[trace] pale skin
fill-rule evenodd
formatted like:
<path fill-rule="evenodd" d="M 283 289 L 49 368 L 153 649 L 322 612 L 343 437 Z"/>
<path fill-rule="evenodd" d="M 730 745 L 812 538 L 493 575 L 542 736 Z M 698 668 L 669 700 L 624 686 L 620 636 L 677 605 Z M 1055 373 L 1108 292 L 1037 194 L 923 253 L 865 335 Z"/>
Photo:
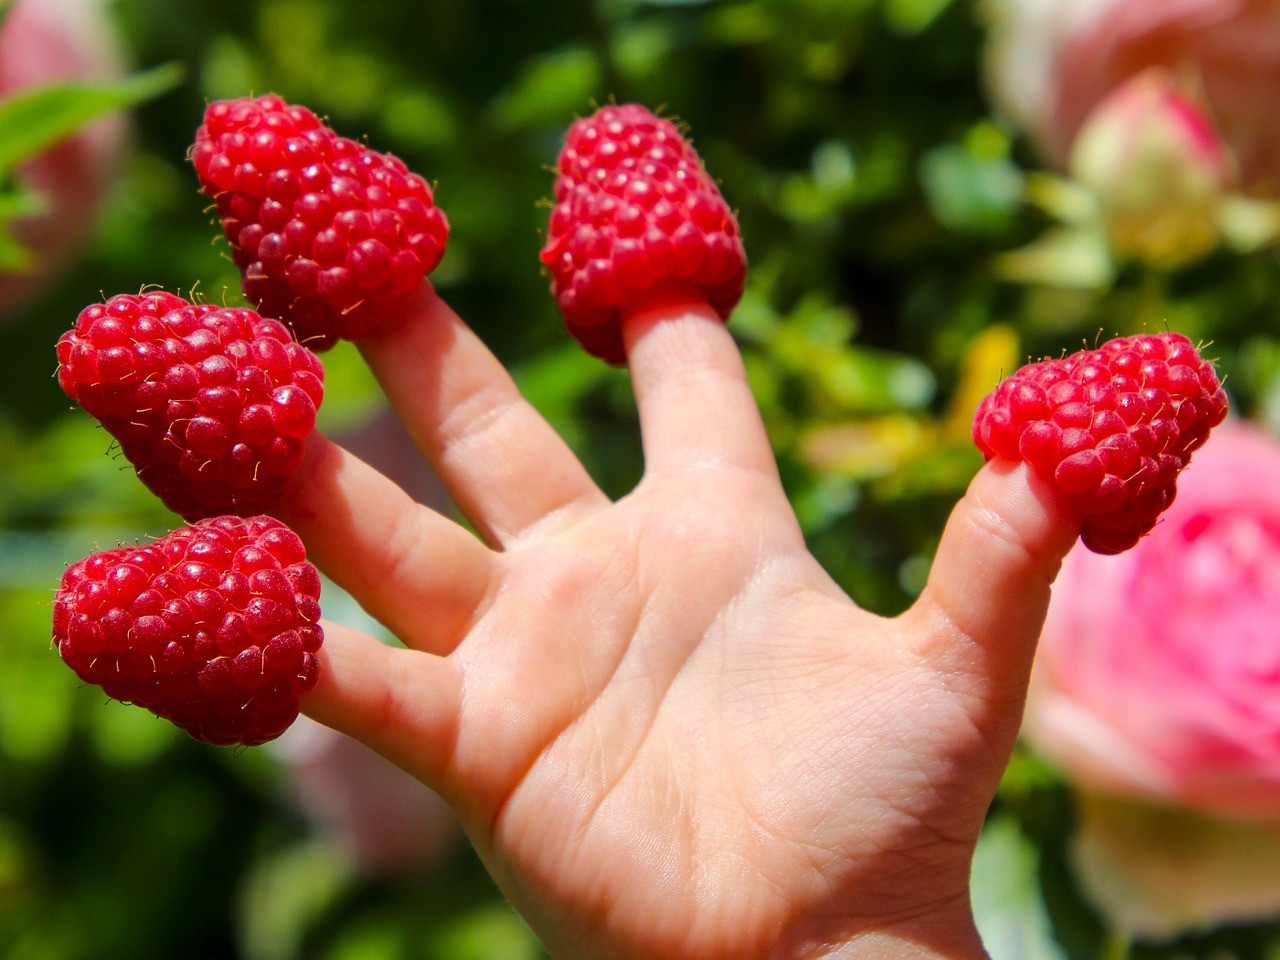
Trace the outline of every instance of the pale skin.
<path fill-rule="evenodd" d="M 686 291 L 661 291 L 626 314 L 623 327 L 640 418 L 646 472 L 633 493 L 611 503 L 486 348 L 425 283 L 409 314 L 360 348 L 415 441 L 480 536 L 412 500 L 384 476 L 318 435 L 283 516 L 303 537 L 313 559 L 405 643 L 394 648 L 339 624 L 327 623 L 322 680 L 303 704 L 308 714 L 373 746 L 448 799 L 500 887 L 558 960 L 798 960 L 802 958 L 985 957 L 969 909 L 968 870 L 977 835 L 1015 741 L 1035 644 L 1059 562 L 1077 537 L 1078 526 L 1020 466 L 988 465 L 979 472 L 947 523 L 925 592 L 907 613 L 889 620 L 858 608 L 810 555 L 786 497 L 733 339 L 705 303 Z"/>

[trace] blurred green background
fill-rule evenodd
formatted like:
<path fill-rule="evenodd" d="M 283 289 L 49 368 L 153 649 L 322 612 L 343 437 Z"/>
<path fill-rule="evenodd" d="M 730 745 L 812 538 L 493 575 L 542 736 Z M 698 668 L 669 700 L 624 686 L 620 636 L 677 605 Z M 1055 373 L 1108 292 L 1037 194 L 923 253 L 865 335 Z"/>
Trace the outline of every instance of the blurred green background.
<path fill-rule="evenodd" d="M 642 470 L 627 375 L 583 355 L 562 331 L 537 259 L 558 140 L 570 120 L 609 99 L 641 101 L 682 119 L 740 219 L 751 263 L 749 288 L 733 322 L 792 497 L 817 556 L 863 606 L 892 614 L 920 589 L 946 514 L 981 461 L 967 435 L 975 400 L 1023 358 L 1167 324 L 1213 344 L 1237 411 L 1280 427 L 1280 260 L 1271 252 L 1213 255 L 1177 273 L 1124 265 L 1104 284 L 1053 285 L 1011 280 L 1000 256 L 1034 240 L 1047 222 L 1025 199 L 1025 174 L 1039 163 L 993 118 L 980 78 L 981 22 L 965 0 L 402 0 L 117 0 L 110 6 L 134 69 L 180 63 L 184 81 L 133 112 L 133 148 L 87 251 L 53 288 L 3 323 L 0 356 L 0 956 L 25 960 L 376 958 L 529 959 L 542 954 L 464 846 L 412 872 L 382 877 L 350 869 L 287 799 L 286 770 L 272 751 L 210 749 L 76 681 L 48 645 L 51 599 L 63 566 L 94 550 L 165 531 L 176 523 L 109 451 L 109 438 L 57 390 L 52 344 L 86 303 L 147 284 L 237 298 L 237 278 L 184 155 L 208 99 L 272 91 L 315 108 L 340 132 L 399 155 L 433 182 L 453 227 L 448 253 L 433 282 L 503 360 L 611 494 L 625 494 Z M 1076 890 L 1062 851 L 1071 816 L 1068 788 L 1029 756 L 1017 755 L 997 802 L 1002 921 L 1021 931 L 1029 957 L 1280 957 L 1280 925 L 1252 925 L 1162 945 L 1119 945 Z M 323 429 L 348 432 L 378 413 L 383 401 L 355 352 L 343 345 L 329 354 Z"/>

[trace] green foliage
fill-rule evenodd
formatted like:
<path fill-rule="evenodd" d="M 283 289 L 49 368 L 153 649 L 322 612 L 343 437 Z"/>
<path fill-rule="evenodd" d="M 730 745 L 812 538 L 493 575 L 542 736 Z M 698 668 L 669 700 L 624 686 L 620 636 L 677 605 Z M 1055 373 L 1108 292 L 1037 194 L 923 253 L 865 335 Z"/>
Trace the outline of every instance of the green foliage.
<path fill-rule="evenodd" d="M 537 261 L 558 138 L 574 116 L 610 99 L 642 101 L 684 120 L 740 220 L 752 265 L 747 295 L 732 321 L 788 487 L 816 555 L 861 604 L 885 614 L 901 609 L 921 590 L 943 521 L 980 461 L 967 436 L 975 400 L 1018 361 L 1108 334 L 1169 325 L 1214 344 L 1236 410 L 1280 428 L 1280 267 L 1274 249 L 1226 250 L 1176 273 L 1101 261 L 1091 246 L 1037 260 L 1054 224 L 1035 192 L 1044 186 L 1026 144 L 995 120 L 978 81 L 982 35 L 972 4 L 945 0 L 463 0 L 351 4 L 337 0 L 119 0 L 112 6 L 141 74 L 103 89 L 59 88 L 0 109 L 0 170 L 101 110 L 133 106 L 134 148 L 86 253 L 54 290 L 3 322 L 7 348 L 0 353 L 0 814 L 0 956 L 46 960 L 192 957 L 529 959 L 538 949 L 469 852 L 412 877 L 377 880 L 350 870 L 282 801 L 282 770 L 268 751 L 226 752 L 197 747 L 147 715 L 79 685 L 48 647 L 50 600 L 63 567 L 92 550 L 163 533 L 177 522 L 142 489 L 105 434 L 69 405 L 53 381 L 53 343 L 86 303 L 149 283 L 238 303 L 238 279 L 184 156 L 208 99 L 271 90 L 313 107 L 344 133 L 399 155 L 433 181 L 454 228 L 447 257 L 433 278 L 612 495 L 625 494 L 643 470 L 627 374 L 591 360 L 566 341 Z M 978 859 L 984 911 L 1008 957 L 1278 957 L 1280 932 L 1264 924 L 1163 944 L 1116 944 L 1076 888 L 1065 847 L 1072 828 L 1069 788 L 1020 753 L 1006 779 Z M 384 402 L 354 349 L 328 353 L 323 430 L 357 430 Z M 35 199 L 9 188 L 0 194 L 0 219 L 31 211 Z M 0 242 L 0 269 L 21 256 Z"/>
<path fill-rule="evenodd" d="M 18 162 L 32 156 L 67 136 L 100 114 L 133 106 L 158 95 L 175 86 L 181 77 L 181 69 L 171 65 L 159 67 L 118 81 L 95 84 L 67 83 L 39 87 L 10 97 L 0 104 L 0 178 L 10 175 Z"/>
<path fill-rule="evenodd" d="M 181 80 L 181 70 L 175 65 L 165 65 L 118 81 L 98 83 L 63 83 L 33 88 L 0 101 L 0 271 L 18 272 L 31 266 L 29 254 L 6 228 L 11 221 L 39 213 L 46 207 L 43 198 L 24 189 L 15 176 L 16 165 L 62 140 L 96 117 L 108 112 L 129 108 L 153 98 L 174 87 Z M 0 18 L 4 15 L 5 7 L 0 5 Z"/>
<path fill-rule="evenodd" d="M 972 871 L 975 913 L 981 920 L 980 932 L 989 953 L 996 957 L 1019 958 L 1023 960 L 1066 960 L 1066 955 L 1053 937 L 1051 924 L 1036 881 L 1039 864 L 1039 851 L 1020 831 L 1017 823 L 1011 818 L 1000 817 L 992 820 L 984 831 L 975 855 Z"/>
<path fill-rule="evenodd" d="M 31 255 L 6 228 L 7 224 L 16 219 L 37 215 L 46 209 L 46 203 L 39 194 L 22 188 L 21 184 L 14 183 L 6 188 L 0 187 L 0 271 L 15 272 L 26 271 L 32 264 Z"/>

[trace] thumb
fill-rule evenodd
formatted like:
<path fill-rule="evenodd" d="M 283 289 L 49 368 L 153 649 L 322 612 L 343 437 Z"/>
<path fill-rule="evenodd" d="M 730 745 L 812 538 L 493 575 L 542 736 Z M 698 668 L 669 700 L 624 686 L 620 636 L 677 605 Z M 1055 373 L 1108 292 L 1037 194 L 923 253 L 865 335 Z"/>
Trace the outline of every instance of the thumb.
<path fill-rule="evenodd" d="M 924 592 L 907 615 L 930 641 L 929 658 L 938 666 L 979 679 L 979 693 L 1000 700 L 1021 700 L 1048 605 L 1051 586 L 1063 559 L 1079 537 L 1080 523 L 1049 486 L 1024 465 L 998 460 L 989 462 L 977 474 L 946 524 Z"/>

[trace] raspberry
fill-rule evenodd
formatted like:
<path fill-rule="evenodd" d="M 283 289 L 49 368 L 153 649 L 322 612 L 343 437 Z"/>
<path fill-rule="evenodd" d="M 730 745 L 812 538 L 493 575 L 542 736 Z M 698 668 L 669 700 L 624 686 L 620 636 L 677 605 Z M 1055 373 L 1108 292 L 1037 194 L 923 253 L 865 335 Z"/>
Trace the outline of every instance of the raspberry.
<path fill-rule="evenodd" d="M 57 344 L 58 380 L 64 392 L 98 420 L 117 441 L 142 481 L 172 510 L 188 520 L 228 513 L 247 515 L 260 513 L 277 500 L 287 480 L 302 460 L 303 440 L 312 430 L 323 395 L 323 367 L 316 356 L 293 340 L 286 327 L 249 309 L 194 304 L 167 292 L 154 291 L 136 295 L 123 294 L 85 308 Z"/>
<path fill-rule="evenodd" d="M 223 515 L 173 531 L 148 545 L 118 548 L 94 554 L 66 568 L 53 607 L 53 640 L 63 661 L 84 681 L 101 686 L 110 698 L 146 708 L 203 741 L 215 744 L 258 744 L 277 737 L 298 717 L 300 695 L 314 686 L 320 673 L 317 652 L 323 641 L 319 606 L 320 578 L 297 535 L 280 521 L 264 516 L 241 518 Z"/>
<path fill-rule="evenodd" d="M 204 192 L 213 198 L 241 274 L 244 293 L 263 314 L 281 319 L 293 329 L 299 341 L 316 350 L 326 349 L 339 339 L 356 339 L 384 328 L 396 314 L 404 298 L 437 266 L 445 250 L 449 227 L 428 183 L 397 158 L 338 135 L 308 109 L 271 95 L 210 103 L 190 154 Z"/>
<path fill-rule="evenodd" d="M 1177 476 L 1227 412 L 1228 401 L 1211 363 L 1201 358 L 1192 342 L 1180 333 L 1164 333 L 1116 338 L 1093 350 L 1083 350 L 1066 357 L 1030 363 L 1007 378 L 977 406 L 973 426 L 973 439 L 985 457 L 1024 461 L 1057 488 L 1082 516 L 1082 540 L 1089 549 L 1102 554 L 1120 553 L 1136 544 L 1175 498 Z"/>
<path fill-rule="evenodd" d="M 669 281 L 696 287 L 725 320 L 743 293 L 747 260 L 735 218 L 696 152 L 673 123 L 636 104 L 605 107 L 569 127 L 559 159 L 554 204 L 541 260 L 551 272 L 551 290 L 570 332 L 588 352 L 617 365 L 626 361 L 619 323 L 621 309 L 635 303 L 643 292 Z"/>

